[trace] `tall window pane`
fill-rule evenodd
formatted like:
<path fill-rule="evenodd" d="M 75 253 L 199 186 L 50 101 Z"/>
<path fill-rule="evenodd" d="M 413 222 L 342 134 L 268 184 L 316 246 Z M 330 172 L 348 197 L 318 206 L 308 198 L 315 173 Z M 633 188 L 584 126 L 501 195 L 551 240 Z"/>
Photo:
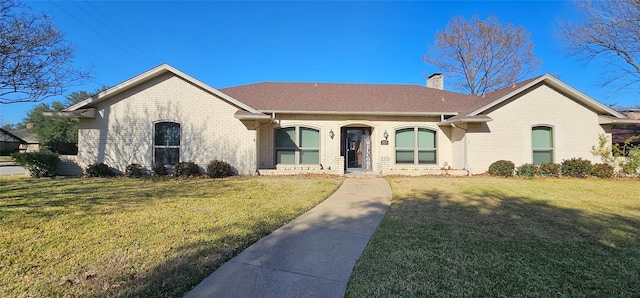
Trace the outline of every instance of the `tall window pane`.
<path fill-rule="evenodd" d="M 553 136 L 552 127 L 540 126 L 538 127 L 532 127 L 532 140 L 533 162 L 535 164 L 549 163 L 553 162 Z"/>
<path fill-rule="evenodd" d="M 276 142 L 275 146 L 278 147 L 296 147 L 295 136 L 295 127 L 291 127 L 293 128 L 283 128 L 276 130 Z"/>
<path fill-rule="evenodd" d="M 418 148 L 423 149 L 435 149 L 435 131 L 434 131 L 421 128 L 419 129 L 418 130 Z"/>
<path fill-rule="evenodd" d="M 300 163 L 303 164 L 319 164 L 319 150 L 301 150 L 300 153 Z"/>
<path fill-rule="evenodd" d="M 314 129 L 308 128 L 302 128 L 301 126 L 300 131 L 300 147 L 318 148 L 319 146 L 319 131 Z"/>
<path fill-rule="evenodd" d="M 179 162 L 180 150 L 181 129 L 179 123 L 171 122 L 159 122 L 154 125 L 154 163 L 158 163 L 166 165 L 172 165 Z"/>
<path fill-rule="evenodd" d="M 408 129 L 403 129 L 396 131 L 396 148 L 413 148 L 414 146 L 414 131 L 413 127 Z"/>

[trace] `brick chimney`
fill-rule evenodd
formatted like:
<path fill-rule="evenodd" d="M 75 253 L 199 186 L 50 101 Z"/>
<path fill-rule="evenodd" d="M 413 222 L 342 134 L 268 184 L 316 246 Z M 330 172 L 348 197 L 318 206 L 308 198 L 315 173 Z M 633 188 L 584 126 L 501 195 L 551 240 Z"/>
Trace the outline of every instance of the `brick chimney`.
<path fill-rule="evenodd" d="M 434 73 L 427 78 L 427 84 L 426 86 L 430 88 L 436 88 L 434 89 L 444 90 L 444 81 L 443 77 L 441 73 Z"/>

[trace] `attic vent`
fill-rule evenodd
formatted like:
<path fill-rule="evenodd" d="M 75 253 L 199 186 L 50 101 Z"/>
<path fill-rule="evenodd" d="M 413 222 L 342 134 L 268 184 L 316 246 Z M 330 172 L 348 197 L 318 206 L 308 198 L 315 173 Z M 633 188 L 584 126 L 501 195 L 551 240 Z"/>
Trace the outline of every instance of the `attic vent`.
<path fill-rule="evenodd" d="M 427 80 L 427 87 L 442 90 L 444 89 L 444 81 L 443 77 L 441 73 L 435 73 L 431 75 L 430 75 Z"/>

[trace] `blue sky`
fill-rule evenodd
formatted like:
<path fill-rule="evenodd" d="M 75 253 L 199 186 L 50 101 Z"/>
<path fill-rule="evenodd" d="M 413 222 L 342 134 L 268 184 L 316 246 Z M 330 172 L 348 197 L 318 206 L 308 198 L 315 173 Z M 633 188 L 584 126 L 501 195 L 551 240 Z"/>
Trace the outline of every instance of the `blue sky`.
<path fill-rule="evenodd" d="M 68 92 L 80 90 L 92 91 L 103 85 L 113 86 L 162 63 L 167 63 L 215 88 L 219 88 L 267 81 L 415 84 L 425 85 L 425 75 L 439 71 L 422 61 L 421 56 L 426 53 L 428 45 L 433 43 L 436 31 L 443 29 L 452 17 L 461 15 L 468 19 L 476 14 L 482 18 L 494 13 L 501 21 L 524 27 L 531 33 L 536 56 L 542 60 L 542 66 L 534 75 L 551 73 L 570 85 L 604 103 L 628 106 L 640 104 L 637 89 L 622 91 L 598 86 L 599 78 L 607 69 L 606 61 L 593 61 L 587 64 L 567 56 L 558 38 L 557 22 L 578 18 L 577 10 L 573 1 L 413 1 L 409 2 L 331 1 L 317 2 L 309 1 L 259 2 L 183 1 L 26 1 L 33 11 L 49 14 L 76 49 L 75 65 L 92 69 L 93 81 L 69 88 Z M 35 103 L 0 104 L 0 124 L 20 122 Z M 44 101 L 62 100 L 64 95 Z"/>

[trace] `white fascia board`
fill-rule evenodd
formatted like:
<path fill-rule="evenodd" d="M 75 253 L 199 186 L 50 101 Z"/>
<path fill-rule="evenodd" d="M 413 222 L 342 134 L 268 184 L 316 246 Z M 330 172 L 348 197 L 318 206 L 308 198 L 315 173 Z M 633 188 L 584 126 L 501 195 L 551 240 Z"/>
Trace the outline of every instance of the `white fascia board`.
<path fill-rule="evenodd" d="M 73 111 L 81 108 L 87 105 L 99 102 L 107 98 L 130 88 L 144 81 L 151 79 L 167 72 L 170 72 L 192 83 L 205 90 L 226 101 L 251 113 L 259 113 L 257 110 L 206 84 L 186 74 L 167 64 L 163 64 L 143 73 L 124 82 L 95 95 L 65 109 L 62 111 Z"/>
<path fill-rule="evenodd" d="M 457 112 L 370 112 L 348 111 L 317 111 L 283 110 L 261 110 L 262 113 L 293 114 L 318 115 L 355 115 L 378 116 L 439 116 L 443 115 L 448 116 L 454 116 L 458 114 Z"/>
<path fill-rule="evenodd" d="M 544 81 L 572 96 L 584 104 L 592 108 L 619 118 L 625 118 L 623 115 L 574 88 L 547 73 L 535 80 L 490 103 L 468 114 L 470 116 L 475 116 L 507 100 L 521 92 L 539 83 Z"/>

